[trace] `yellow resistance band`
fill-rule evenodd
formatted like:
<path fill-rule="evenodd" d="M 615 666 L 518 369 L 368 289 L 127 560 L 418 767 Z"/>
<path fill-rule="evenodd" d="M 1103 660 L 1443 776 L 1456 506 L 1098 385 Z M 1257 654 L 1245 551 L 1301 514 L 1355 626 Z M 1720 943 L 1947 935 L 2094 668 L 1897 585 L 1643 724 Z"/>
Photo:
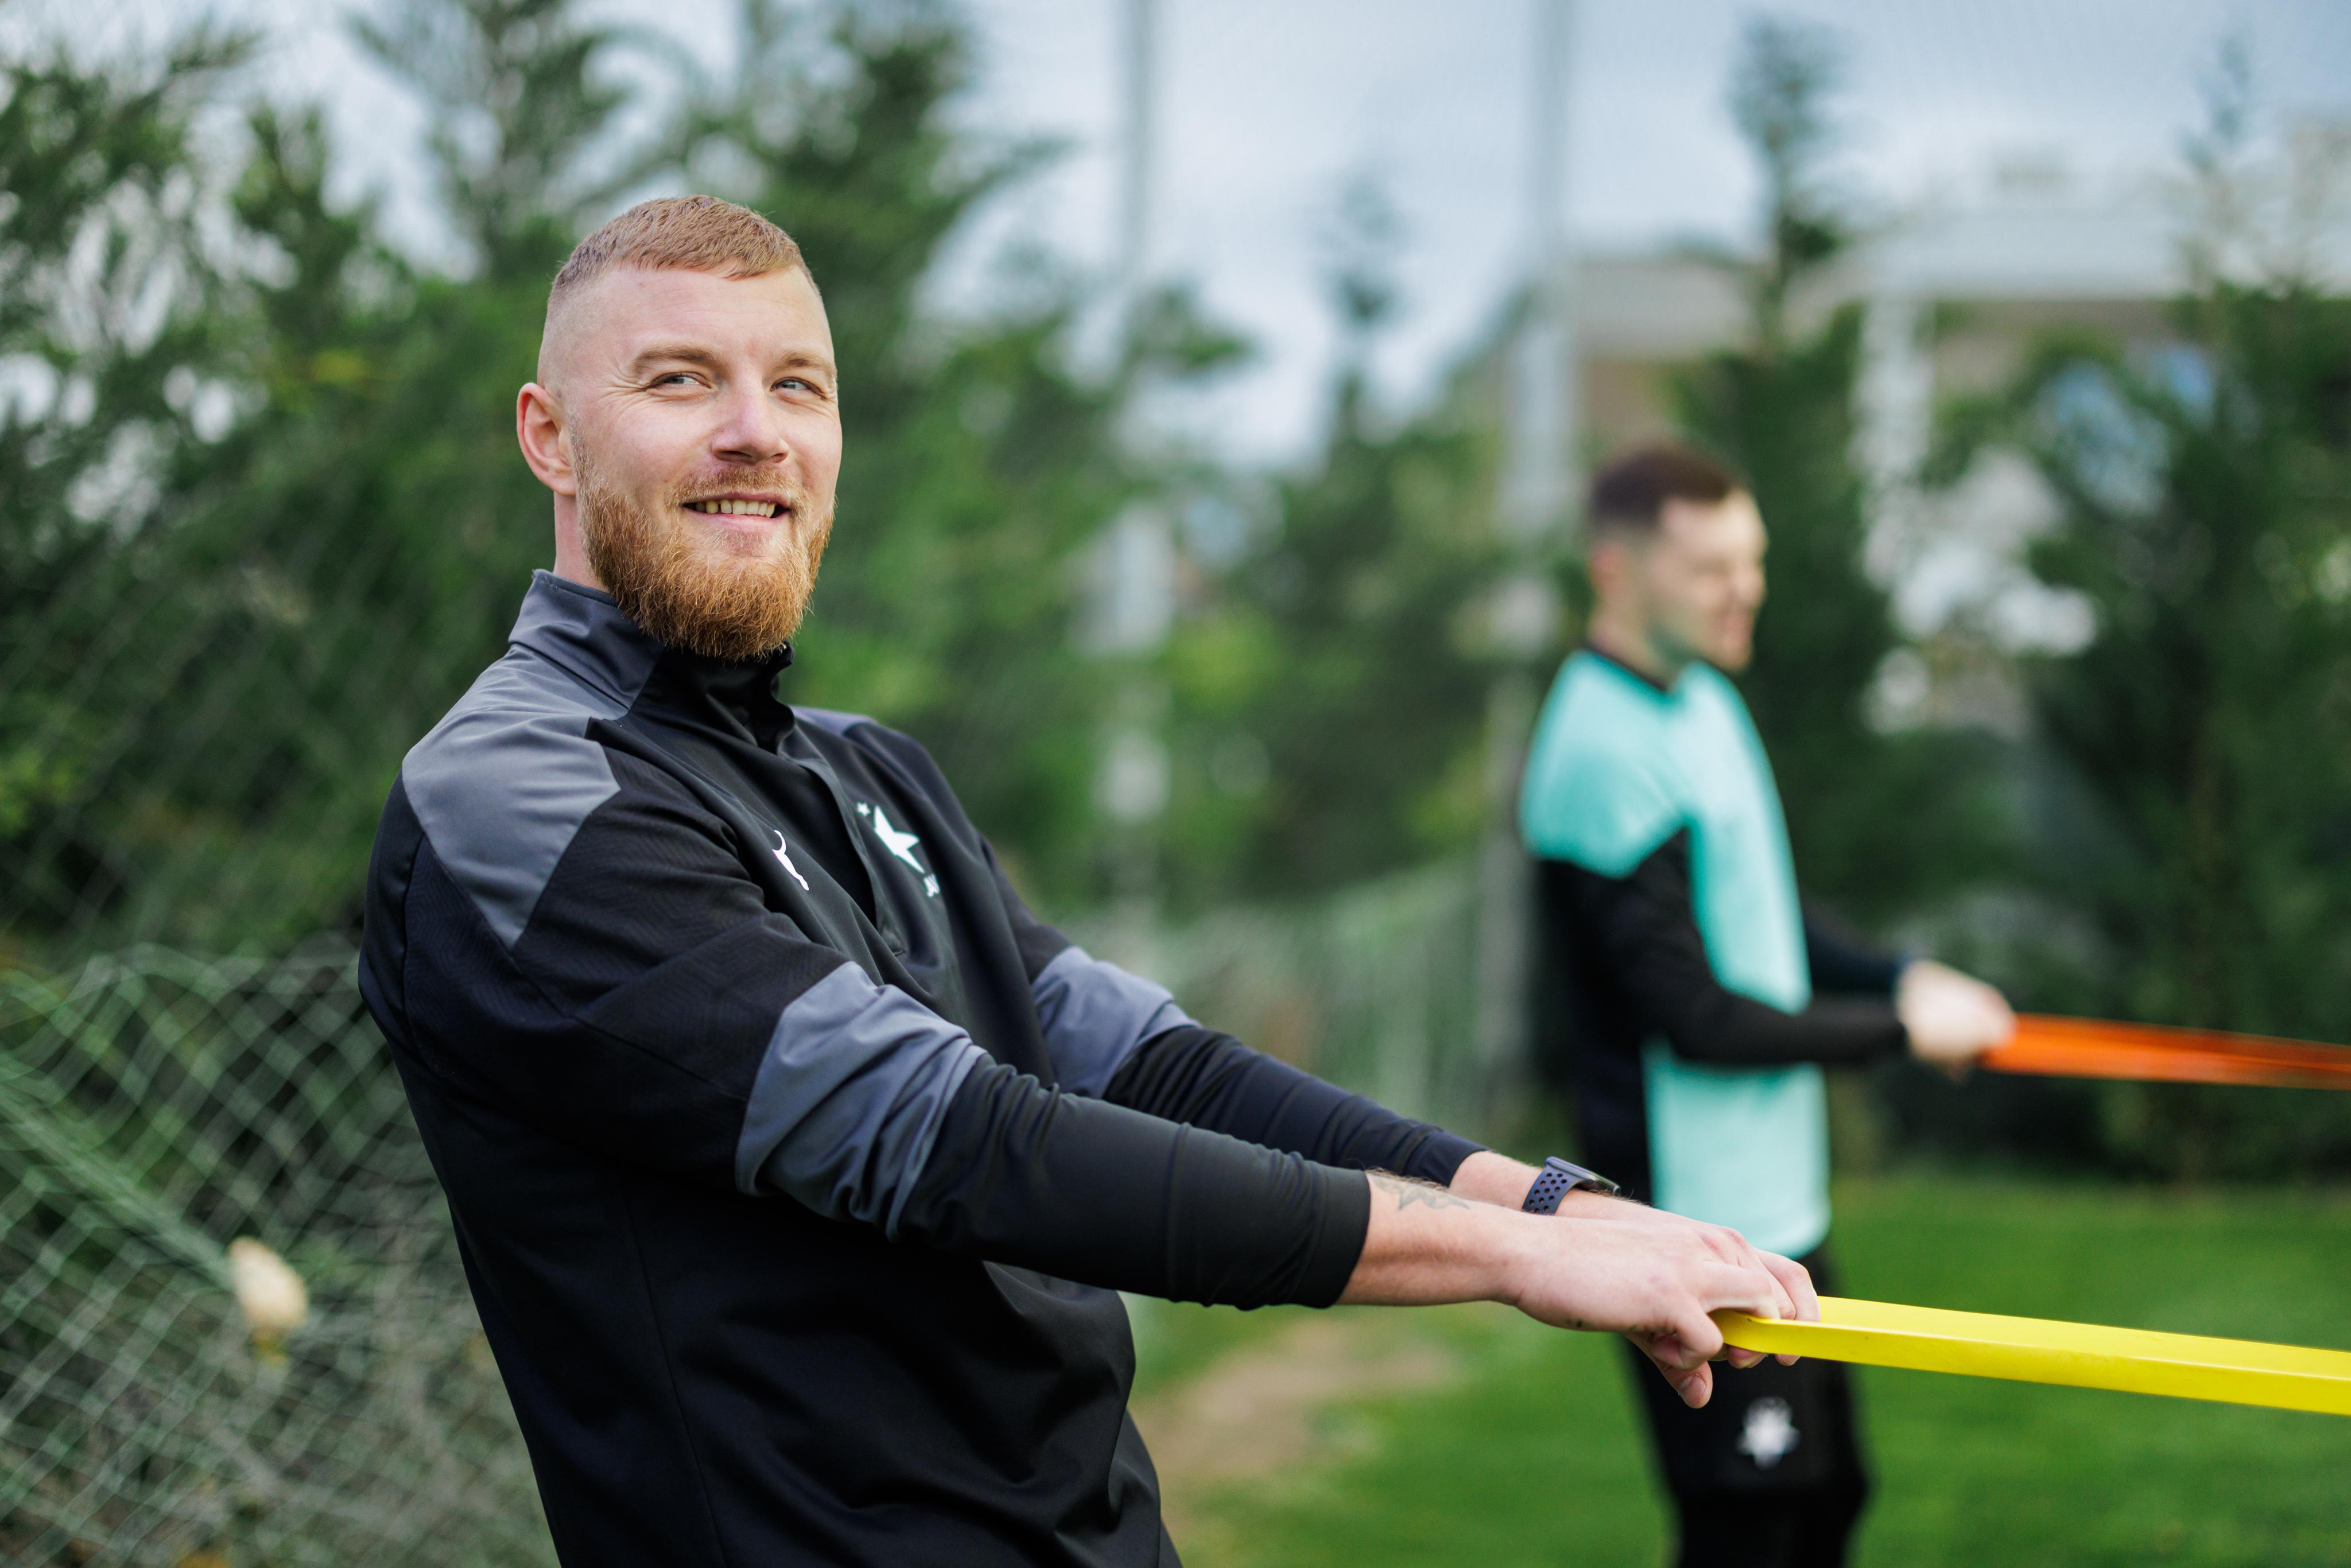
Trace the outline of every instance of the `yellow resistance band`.
<path fill-rule="evenodd" d="M 1729 1343 L 1745 1349 L 1868 1364 L 2338 1414 L 2351 1416 L 2351 1353 L 2044 1320 L 1984 1314 L 1823 1296 L 1820 1322 L 1773 1321 L 1727 1312 L 1714 1314 Z"/>

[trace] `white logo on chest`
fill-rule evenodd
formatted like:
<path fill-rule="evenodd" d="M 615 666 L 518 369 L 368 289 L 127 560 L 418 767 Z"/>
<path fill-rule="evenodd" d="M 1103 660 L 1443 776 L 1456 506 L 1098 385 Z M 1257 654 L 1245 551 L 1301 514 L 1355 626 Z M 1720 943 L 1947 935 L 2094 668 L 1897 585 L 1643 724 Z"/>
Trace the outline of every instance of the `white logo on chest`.
<path fill-rule="evenodd" d="M 1794 1425 L 1789 1402 L 1777 1396 L 1759 1399 L 1749 1407 L 1738 1449 L 1752 1458 L 1760 1469 L 1771 1469 L 1801 1442 L 1801 1436 Z"/>
<path fill-rule="evenodd" d="M 881 807 L 860 801 L 855 808 L 860 815 L 869 817 L 876 835 L 889 853 L 907 865 L 923 877 L 926 894 L 935 897 L 940 893 L 937 879 L 915 857 L 912 851 L 921 843 L 918 835 L 896 829 Z"/>
<path fill-rule="evenodd" d="M 785 870 L 800 884 L 804 891 L 810 891 L 809 881 L 799 871 L 789 855 L 788 847 L 784 836 L 780 831 L 770 830 L 775 832 L 778 841 L 773 852 Z"/>

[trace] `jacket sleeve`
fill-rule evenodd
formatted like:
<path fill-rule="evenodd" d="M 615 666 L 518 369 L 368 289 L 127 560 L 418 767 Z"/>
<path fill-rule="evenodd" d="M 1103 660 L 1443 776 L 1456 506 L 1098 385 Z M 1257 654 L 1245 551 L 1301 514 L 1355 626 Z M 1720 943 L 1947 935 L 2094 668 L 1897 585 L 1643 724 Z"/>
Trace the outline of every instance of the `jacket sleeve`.
<path fill-rule="evenodd" d="M 1906 958 L 1876 946 L 1827 912 L 1807 903 L 1802 914 L 1808 965 L 1814 990 L 1889 998 L 1894 995 Z"/>
<path fill-rule="evenodd" d="M 1100 1099 L 1130 1059 L 1147 1040 L 1172 1030 L 1198 1027 L 1164 987 L 1093 956 L 1057 929 L 1038 918 L 1029 909 L 983 839 L 984 848 L 1029 983 L 1031 999 L 1059 1086 L 1073 1093 Z"/>
<path fill-rule="evenodd" d="M 1109 1085 L 1108 1099 L 1150 1114 L 1236 1136 L 1266 1147 L 1298 1154 L 1320 1164 L 1353 1169 L 1383 1170 L 1448 1186 L 1465 1158 L 1485 1147 L 1431 1124 L 1407 1118 L 1271 1057 L 1251 1051 L 1231 1037 L 1197 1026 L 1185 1026 L 1157 1035 L 1131 1055 Z"/>
<path fill-rule="evenodd" d="M 1032 998 L 1060 1084 L 1067 1091 L 1326 1165 L 1351 1169 L 1382 1169 L 1447 1185 L 1464 1158 L 1483 1147 L 1431 1125 L 1406 1118 L 1196 1023 L 1164 988 L 1093 956 L 1032 915 L 998 865 L 995 874 L 1031 981 Z"/>
<path fill-rule="evenodd" d="M 1830 996 L 1793 1014 L 1729 989 L 1715 976 L 1692 910 L 1688 831 L 1676 831 L 1623 876 L 1610 877 L 1571 862 L 1566 881 L 1577 928 L 1596 944 L 1602 962 L 1620 981 L 1644 1029 L 1663 1036 L 1675 1053 L 1689 1061 L 1715 1065 L 1754 1067 L 1805 1062 L 1854 1063 L 1900 1051 L 1907 1038 L 1887 1000 Z"/>
<path fill-rule="evenodd" d="M 1122 1066 L 1146 1040 L 1170 1030 L 1195 1024 L 1164 987 L 1095 957 L 1031 912 L 1002 868 L 991 843 L 968 821 L 944 775 L 925 749 L 911 738 L 869 721 L 859 727 L 859 737 L 956 821 L 987 862 L 1000 905 L 1012 933 L 1056 1086 L 1069 1093 L 1100 1099 Z"/>
<path fill-rule="evenodd" d="M 964 1031 L 807 935 L 768 904 L 746 863 L 765 846 L 744 846 L 678 782 L 638 758 L 600 748 L 599 758 L 569 758 L 585 774 L 601 767 L 545 877 L 517 894 L 514 846 L 530 832 L 467 818 L 443 794 L 413 813 L 412 842 L 380 836 L 374 880 L 402 883 L 400 942 L 371 965 L 371 1000 L 402 1054 L 462 1096 L 479 1096 L 576 1145 L 668 1176 L 782 1198 L 904 1242 L 966 1252 L 1116 1289 L 1243 1305 L 1335 1300 L 1361 1251 L 1369 1197 L 1359 1176 L 1054 1089 L 993 1061 Z M 521 776 L 551 791 L 562 776 L 551 764 Z"/>

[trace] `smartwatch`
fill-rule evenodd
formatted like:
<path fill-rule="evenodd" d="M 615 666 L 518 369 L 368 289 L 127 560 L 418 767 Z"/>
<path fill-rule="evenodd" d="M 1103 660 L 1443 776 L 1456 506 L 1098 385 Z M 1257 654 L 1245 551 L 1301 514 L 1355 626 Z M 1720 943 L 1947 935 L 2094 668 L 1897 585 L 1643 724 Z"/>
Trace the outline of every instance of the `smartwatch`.
<path fill-rule="evenodd" d="M 1521 1206 L 1524 1212 L 1541 1215 L 1553 1215 L 1566 1194 L 1572 1190 L 1587 1189 L 1612 1195 L 1619 1190 L 1618 1184 L 1579 1165 L 1554 1156 L 1546 1159 L 1543 1169 L 1531 1186 Z"/>

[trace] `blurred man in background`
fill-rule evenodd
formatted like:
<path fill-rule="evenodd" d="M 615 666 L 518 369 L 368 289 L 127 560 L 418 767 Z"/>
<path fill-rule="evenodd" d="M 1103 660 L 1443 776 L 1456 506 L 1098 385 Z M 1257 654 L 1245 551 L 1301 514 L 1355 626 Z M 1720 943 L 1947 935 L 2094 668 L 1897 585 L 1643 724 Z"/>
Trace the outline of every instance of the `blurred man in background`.
<path fill-rule="evenodd" d="M 1824 1289 L 1830 1216 L 1823 1064 L 1861 1064 L 1906 1051 L 1933 1063 L 1960 1064 L 2008 1037 L 2013 1019 L 1991 988 L 1928 960 L 1904 961 L 1862 944 L 1801 904 L 1771 767 L 1731 680 L 1750 661 L 1754 621 L 1764 596 L 1765 521 L 1738 477 L 1699 453 L 1663 446 L 1636 451 L 1603 469 L 1591 488 L 1589 570 L 1597 598 L 1585 646 L 1565 663 L 1541 714 L 1522 791 L 1522 832 L 1537 861 L 1542 919 L 1536 967 L 1550 1003 L 1540 1051 L 1549 1076 L 1573 1095 L 1585 1160 L 1663 1209 L 1737 1228 L 1761 1246 L 1802 1259 Z M 1868 1495 L 1847 1373 L 1836 1363 L 1810 1361 L 1734 1373 L 1702 1410 L 1643 1391 L 1661 1466 L 1678 1511 L 1684 1568 L 1839 1563 Z"/>

